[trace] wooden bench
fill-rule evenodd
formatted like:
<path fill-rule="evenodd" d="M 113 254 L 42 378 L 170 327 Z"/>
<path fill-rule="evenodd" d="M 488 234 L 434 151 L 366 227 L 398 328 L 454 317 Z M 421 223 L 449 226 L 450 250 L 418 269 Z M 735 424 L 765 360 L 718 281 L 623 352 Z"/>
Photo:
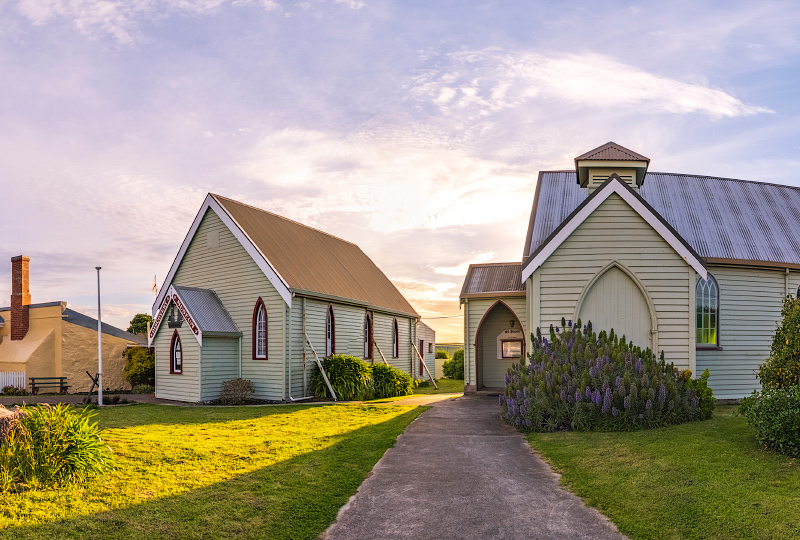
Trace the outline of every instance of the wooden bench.
<path fill-rule="evenodd" d="M 64 377 L 29 377 L 31 394 L 35 395 L 38 394 L 39 390 L 43 388 L 58 388 L 60 394 L 66 394 L 68 389 L 70 386 L 66 384 L 68 378 Z"/>

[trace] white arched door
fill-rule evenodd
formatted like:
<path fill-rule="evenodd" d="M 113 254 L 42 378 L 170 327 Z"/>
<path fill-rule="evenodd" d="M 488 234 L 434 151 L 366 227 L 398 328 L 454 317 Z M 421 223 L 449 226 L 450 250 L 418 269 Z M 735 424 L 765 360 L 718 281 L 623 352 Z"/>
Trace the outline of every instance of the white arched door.
<path fill-rule="evenodd" d="M 589 321 L 592 321 L 593 330 L 598 333 L 602 330 L 610 331 L 612 327 L 618 336 L 625 335 L 627 341 L 633 341 L 635 345 L 644 348 L 653 347 L 651 329 L 651 314 L 648 302 L 635 282 L 618 267 L 612 266 L 590 285 L 590 288 L 585 295 L 579 313 L 579 317 L 584 325 Z"/>

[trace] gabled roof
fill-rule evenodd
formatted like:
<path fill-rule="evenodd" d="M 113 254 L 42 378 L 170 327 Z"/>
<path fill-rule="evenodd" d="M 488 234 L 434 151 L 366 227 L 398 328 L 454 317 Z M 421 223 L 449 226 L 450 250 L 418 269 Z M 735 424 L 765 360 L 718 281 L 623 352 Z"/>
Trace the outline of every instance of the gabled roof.
<path fill-rule="evenodd" d="M 166 286 L 170 284 L 192 238 L 207 211 L 214 211 L 247 251 L 290 307 L 293 293 L 314 295 L 335 300 L 340 299 L 370 308 L 418 317 L 416 311 L 385 275 L 357 245 L 326 233 L 280 216 L 218 195 L 209 194 L 206 199 L 178 253 L 165 281 Z M 162 304 L 165 292 L 161 291 L 152 309 L 154 314 Z"/>
<path fill-rule="evenodd" d="M 488 296 L 496 296 L 500 294 L 507 296 L 525 296 L 525 283 L 521 276 L 522 268 L 521 263 L 489 263 L 487 264 L 471 264 L 468 269 L 460 296 L 461 299 Z"/>
<path fill-rule="evenodd" d="M 547 260 L 550 256 L 607 198 L 616 193 L 656 231 L 704 280 L 707 274 L 705 263 L 697 253 L 662 216 L 615 174 L 614 174 L 573 210 L 523 261 L 522 280 L 526 280 L 533 272 Z"/>
<path fill-rule="evenodd" d="M 608 143 L 589 151 L 575 158 L 576 163 L 580 161 L 598 160 L 603 161 L 645 161 L 649 163 L 650 159 L 613 142 Z"/>
<path fill-rule="evenodd" d="M 800 188 L 766 183 L 705 176 L 650 172 L 638 193 L 701 257 L 710 262 L 745 262 L 766 265 L 787 265 L 796 268 L 800 265 Z M 524 257 L 528 259 L 566 218 L 587 199 L 587 192 L 576 183 L 575 171 L 540 172 L 529 226 Z"/>
<path fill-rule="evenodd" d="M 187 326 L 202 346 L 203 335 L 210 337 L 238 337 L 242 334 L 217 295 L 213 290 L 173 285 L 168 289 L 158 313 L 155 317 L 148 336 L 148 340 L 151 344 L 159 328 L 165 322 L 167 309 L 173 302 L 177 307 Z"/>

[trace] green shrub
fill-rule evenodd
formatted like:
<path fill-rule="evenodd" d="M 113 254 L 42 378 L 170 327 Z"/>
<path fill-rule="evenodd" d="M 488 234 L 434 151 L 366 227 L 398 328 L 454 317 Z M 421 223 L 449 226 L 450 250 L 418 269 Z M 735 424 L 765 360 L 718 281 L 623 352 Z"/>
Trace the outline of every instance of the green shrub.
<path fill-rule="evenodd" d="M 769 358 L 759 366 L 759 372 L 758 376 L 764 390 L 768 388 L 785 388 L 800 384 L 800 300 L 787 297 L 784 301 L 782 312 L 782 322 L 774 334 Z"/>
<path fill-rule="evenodd" d="M 742 399 L 739 406 L 739 413 L 746 417 L 748 421 L 756 430 L 758 442 L 771 450 L 794 457 L 800 457 L 800 386 L 795 385 L 790 387 L 775 387 L 765 388 L 762 393 L 755 393 L 749 397 Z"/>
<path fill-rule="evenodd" d="M 383 364 L 376 364 L 371 366 L 371 377 L 372 395 L 373 399 L 378 399 L 399 396 L 411 395 L 419 382 L 414 379 L 408 374 L 391 366 Z"/>
<path fill-rule="evenodd" d="M 8 396 L 24 396 L 27 394 L 25 388 L 19 388 L 12 386 L 7 386 L 2 388 L 2 394 Z"/>
<path fill-rule="evenodd" d="M 579 320 L 577 326 L 565 325 L 563 330 L 551 327 L 549 339 L 542 337 L 540 329 L 532 339 L 534 348 L 528 355 L 528 363 L 523 359 L 507 371 L 505 393 L 499 397 L 503 418 L 522 431 L 553 431 L 563 429 L 586 430 L 629 430 L 654 427 L 710 418 L 716 402 L 707 383 L 709 375 L 707 370 L 698 380 L 691 380 L 691 371 L 680 372 L 671 364 L 666 364 L 662 354 L 658 361 L 649 349 L 642 349 L 615 335 L 614 331 L 594 333 L 590 323 L 581 330 Z"/>
<path fill-rule="evenodd" d="M 436 359 L 440 359 L 449 360 L 449 355 L 447 351 L 441 350 L 436 350 L 435 357 Z"/>
<path fill-rule="evenodd" d="M 5 440 L 0 443 L 0 491 L 11 491 L 28 487 L 43 489 L 65 486 L 84 482 L 113 468 L 114 463 L 111 451 L 101 440 L 98 425 L 90 422 L 94 413 L 89 408 L 76 410 L 66 405 L 38 405 L 23 409 L 24 413 L 19 415 L 19 429 L 11 431 Z"/>
<path fill-rule="evenodd" d="M 445 377 L 452 379 L 463 380 L 464 378 L 464 348 L 455 351 L 452 359 L 443 363 L 443 373 Z"/>
<path fill-rule="evenodd" d="M 154 386 L 146 384 L 140 384 L 133 387 L 131 391 L 132 394 L 153 394 L 155 390 Z"/>
<path fill-rule="evenodd" d="M 250 380 L 246 380 L 241 378 L 223 381 L 220 394 L 219 402 L 228 405 L 238 405 L 248 402 L 255 390 L 254 384 Z"/>
<path fill-rule="evenodd" d="M 130 383 L 132 387 L 139 385 L 154 385 L 155 381 L 155 358 L 148 348 L 144 347 L 133 347 L 125 352 L 127 360 L 124 370 L 124 379 Z"/>
<path fill-rule="evenodd" d="M 357 357 L 341 355 L 332 355 L 322 360 L 323 367 L 336 394 L 338 399 L 348 401 L 369 399 L 371 395 L 371 366 Z M 322 398 L 332 398 L 326 384 L 318 367 L 315 366 L 309 383 L 312 395 Z"/>

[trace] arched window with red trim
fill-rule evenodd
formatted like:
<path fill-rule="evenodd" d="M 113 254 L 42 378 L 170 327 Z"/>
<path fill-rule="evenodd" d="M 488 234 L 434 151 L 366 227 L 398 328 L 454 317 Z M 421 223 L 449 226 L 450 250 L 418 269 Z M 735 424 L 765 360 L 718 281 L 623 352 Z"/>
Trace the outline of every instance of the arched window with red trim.
<path fill-rule="evenodd" d="M 252 359 L 266 360 L 268 357 L 268 320 L 266 307 L 262 299 L 259 297 L 256 303 L 253 314 L 252 345 Z"/>
<path fill-rule="evenodd" d="M 326 325 L 326 351 L 325 355 L 328 356 L 335 354 L 335 317 L 333 307 L 330 303 L 327 310 Z"/>
<path fill-rule="evenodd" d="M 392 358 L 399 358 L 399 331 L 398 322 L 396 318 L 393 321 L 393 329 L 392 354 Z"/>
<path fill-rule="evenodd" d="M 175 330 L 172 337 L 170 348 L 170 374 L 182 374 L 182 347 L 180 337 L 177 330 Z"/>
<path fill-rule="evenodd" d="M 364 324 L 364 359 L 373 359 L 373 346 L 372 342 L 373 332 L 373 324 L 372 317 L 370 312 L 366 312 Z"/>

